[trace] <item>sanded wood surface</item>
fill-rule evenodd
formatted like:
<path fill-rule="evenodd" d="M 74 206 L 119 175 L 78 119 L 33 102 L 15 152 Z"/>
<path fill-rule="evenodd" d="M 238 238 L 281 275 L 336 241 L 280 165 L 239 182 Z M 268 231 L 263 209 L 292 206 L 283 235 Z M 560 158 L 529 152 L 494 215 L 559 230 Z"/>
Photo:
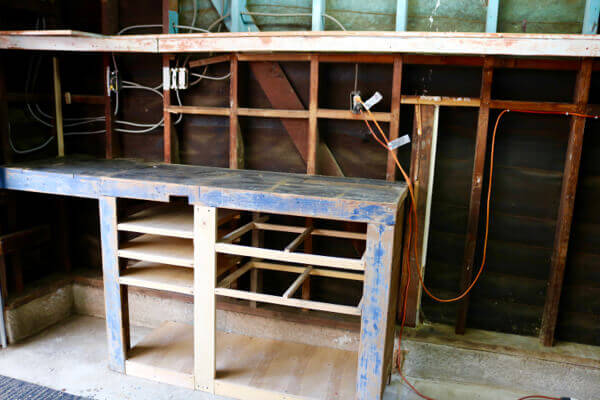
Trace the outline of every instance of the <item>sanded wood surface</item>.
<path fill-rule="evenodd" d="M 126 231 L 184 238 L 193 239 L 193 208 L 189 206 L 181 207 L 154 207 L 143 210 L 129 217 L 124 221 L 118 224 L 119 231 Z"/>
<path fill-rule="evenodd" d="M 192 295 L 193 293 L 193 270 L 189 268 L 179 267 L 168 265 L 142 261 L 128 267 L 121 275 L 118 283 L 133 286 L 161 290 Z"/>
<path fill-rule="evenodd" d="M 345 400 L 354 398 L 357 363 L 357 353 L 355 352 L 268 339 L 258 338 L 229 333 L 217 332 L 217 378 L 215 384 L 215 394 L 248 400 L 291 399 L 312 399 Z"/>
<path fill-rule="evenodd" d="M 123 244 L 118 252 L 119 257 L 122 257 L 135 260 L 154 262 L 192 268 L 194 264 L 193 259 L 194 248 L 192 240 L 170 237 L 158 236 L 145 234 L 135 238 Z"/>
<path fill-rule="evenodd" d="M 234 255 L 262 258 L 279 261 L 324 266 L 343 269 L 357 270 L 361 271 L 365 269 L 364 263 L 362 259 L 357 259 L 319 255 L 300 253 L 288 252 L 277 250 L 260 248 L 219 242 L 215 246 L 216 251 L 220 253 Z"/>
<path fill-rule="evenodd" d="M 193 327 L 187 324 L 172 322 L 165 322 L 134 346 L 129 353 L 126 363 L 126 374 L 183 387 L 193 389 L 194 385 L 193 369 L 194 365 L 193 344 Z"/>
<path fill-rule="evenodd" d="M 95 198 L 103 195 L 109 196 L 161 201 L 169 201 L 171 196 L 188 196 L 190 202 L 213 207 L 265 212 L 274 212 L 301 216 L 393 224 L 399 207 L 406 196 L 406 184 L 359 178 L 343 178 L 271 172 L 159 163 L 147 163 L 131 160 L 103 160 L 80 157 L 68 157 L 61 159 L 54 159 L 26 162 L 0 168 L 3 178 L 0 188 Z"/>
<path fill-rule="evenodd" d="M 193 207 L 177 205 L 178 206 L 159 206 L 145 209 L 128 217 L 122 222 L 118 224 L 118 230 L 125 231 L 193 239 Z M 220 210 L 218 223 L 220 225 L 231 220 L 238 212 L 231 210 Z"/>

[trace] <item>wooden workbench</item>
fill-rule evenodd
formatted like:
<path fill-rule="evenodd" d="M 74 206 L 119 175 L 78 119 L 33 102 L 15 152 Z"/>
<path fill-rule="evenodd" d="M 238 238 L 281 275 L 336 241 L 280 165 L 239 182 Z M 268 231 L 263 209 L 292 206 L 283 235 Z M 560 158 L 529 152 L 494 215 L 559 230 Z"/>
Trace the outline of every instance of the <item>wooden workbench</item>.
<path fill-rule="evenodd" d="M 341 178 L 143 162 L 128 160 L 103 160 L 80 158 L 67 158 L 24 163 L 0 167 L 0 188 L 99 199 L 99 204 L 110 368 L 116 371 L 227 396 L 255 399 L 335 398 L 380 399 L 391 369 L 398 286 L 403 204 L 407 190 L 404 184 L 362 179 Z M 215 332 L 215 295 L 303 308 L 357 315 L 361 316 L 361 340 L 358 353 Z M 194 294 L 194 326 L 167 322 L 134 347 L 130 346 L 127 289 L 129 285 Z M 367 223 L 366 234 L 269 224 L 261 218 L 224 235 L 216 234 L 221 221 L 219 209 L 281 214 Z M 364 281 L 362 301 L 356 306 L 330 304 L 294 298 L 294 292 L 309 274 Z M 253 269 L 275 269 L 300 274 L 285 295 L 277 296 L 241 290 L 230 285 L 242 274 Z M 300 253 L 293 250 L 310 234 L 350 239 L 363 238 L 366 242 L 365 254 L 359 259 Z M 254 229 L 285 230 L 299 236 L 282 251 L 242 245 L 235 240 Z M 187 197 L 190 206 L 184 210 L 164 207 L 144 211 L 126 220 L 117 220 L 117 198 L 125 198 L 167 203 L 174 197 Z M 224 254 L 253 257 L 246 265 L 232 272 L 218 263 L 217 258 Z M 139 236 L 124 244 L 118 242 L 119 231 L 136 232 Z M 139 261 L 132 267 L 123 267 L 122 258 Z M 285 264 L 265 263 L 261 259 L 289 262 Z M 230 273 L 219 282 L 215 278 Z"/>

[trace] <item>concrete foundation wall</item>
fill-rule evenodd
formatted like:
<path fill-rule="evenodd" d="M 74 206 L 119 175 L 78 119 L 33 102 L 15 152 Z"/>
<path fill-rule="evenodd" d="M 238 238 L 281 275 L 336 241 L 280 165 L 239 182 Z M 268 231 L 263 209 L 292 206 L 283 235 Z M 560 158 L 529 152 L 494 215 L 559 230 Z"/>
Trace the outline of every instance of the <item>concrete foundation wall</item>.
<path fill-rule="evenodd" d="M 439 339 L 431 341 L 410 339 L 410 334 L 403 339 L 403 371 L 410 381 L 430 396 L 438 398 L 501 399 L 513 399 L 534 393 L 557 396 L 567 396 L 583 399 L 597 399 L 600 393 L 600 360 L 590 360 L 586 363 L 578 363 L 566 358 L 564 362 L 548 358 L 542 354 L 537 358 L 533 352 L 505 351 L 486 351 L 451 342 L 445 343 Z M 104 318 L 104 306 L 103 289 L 97 286 L 74 283 L 59 288 L 53 292 L 7 311 L 8 332 L 9 340 L 13 343 L 35 334 L 75 314 Z M 324 327 L 223 310 L 217 310 L 217 329 L 242 334 L 352 350 L 358 349 L 359 334 L 348 330 Z M 164 298 L 143 293 L 131 291 L 129 295 L 131 325 L 151 328 L 156 327 L 166 320 L 193 323 L 193 304 L 182 299 Z M 387 388 L 385 399 L 418 399 L 416 395 L 401 382 L 401 378 L 397 373 L 392 376 L 391 385 Z M 498 337 L 494 339 L 509 344 L 515 341 L 508 337 Z M 592 346 L 585 346 L 590 348 L 593 354 L 600 354 L 600 350 Z M 530 338 L 517 337 L 522 341 Z M 453 336 L 454 342 L 461 339 Z M 505 334 L 492 333 L 501 336 Z"/>

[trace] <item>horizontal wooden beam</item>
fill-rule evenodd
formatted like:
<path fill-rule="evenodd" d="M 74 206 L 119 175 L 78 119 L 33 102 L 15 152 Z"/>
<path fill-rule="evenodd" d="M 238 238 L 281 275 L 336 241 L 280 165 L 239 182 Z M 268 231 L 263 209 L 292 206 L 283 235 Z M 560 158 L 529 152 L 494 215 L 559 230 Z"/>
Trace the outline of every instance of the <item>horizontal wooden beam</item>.
<path fill-rule="evenodd" d="M 232 55 L 230 54 L 225 54 L 227 55 L 223 55 L 205 58 L 190 61 L 188 64 L 190 68 L 195 68 L 197 67 L 211 65 L 219 63 L 230 62 Z"/>
<path fill-rule="evenodd" d="M 364 274 L 360 273 L 349 272 L 329 269 L 322 269 L 313 267 L 310 272 L 310 276 L 316 276 L 333 278 L 360 281 L 364 281 Z M 305 267 L 273 263 L 269 262 L 253 261 L 253 267 L 257 269 L 271 270 L 275 271 L 295 273 L 302 273 L 305 269 Z"/>
<path fill-rule="evenodd" d="M 364 261 L 360 259 L 345 258 L 311 254 L 286 252 L 278 250 L 268 249 L 218 242 L 215 246 L 216 252 L 226 254 L 260 258 L 286 262 L 331 267 L 335 268 L 362 271 L 364 270 Z"/>
<path fill-rule="evenodd" d="M 337 31 L 301 32 L 242 32 L 109 36 L 69 30 L 53 31 L 0 31 L 0 49 L 13 49 L 67 51 L 168 53 L 189 52 L 193 53 L 222 52 L 343 53 L 393 54 L 404 53 L 408 54 L 457 55 L 475 56 L 480 55 L 550 57 L 600 57 L 600 38 L 596 35 L 558 34 L 496 33 L 432 32 L 381 32 L 371 31 L 359 32 Z"/>
<path fill-rule="evenodd" d="M 324 229 L 313 229 L 311 232 L 312 235 L 319 236 L 335 237 L 340 238 L 360 240 L 366 240 L 366 233 L 355 232 L 347 231 L 343 231 Z M 256 222 L 255 225 L 257 229 L 276 231 L 286 232 L 293 233 L 302 233 L 307 228 L 303 227 Z"/>
<path fill-rule="evenodd" d="M 288 298 L 260 293 L 256 293 L 225 288 L 215 288 L 215 293 L 216 295 L 248 300 L 301 308 L 351 315 L 361 315 L 361 310 L 357 307 L 342 305 L 292 298 Z"/>

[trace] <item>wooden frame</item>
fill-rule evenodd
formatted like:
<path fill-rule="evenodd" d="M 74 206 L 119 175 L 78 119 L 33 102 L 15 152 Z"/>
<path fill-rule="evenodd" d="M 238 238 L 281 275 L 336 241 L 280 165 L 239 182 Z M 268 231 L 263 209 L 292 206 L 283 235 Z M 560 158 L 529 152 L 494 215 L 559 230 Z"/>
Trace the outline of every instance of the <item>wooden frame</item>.
<path fill-rule="evenodd" d="M 303 283 L 305 279 L 312 275 L 317 276 L 324 276 L 342 279 L 364 280 L 364 275 L 356 273 L 342 273 L 330 270 L 313 268 L 312 266 L 302 267 L 272 263 L 249 261 L 244 266 L 228 275 L 220 281 L 215 289 L 216 295 L 258 302 L 263 302 L 287 306 L 344 314 L 357 316 L 361 314 L 361 310 L 357 305 L 356 307 L 299 299 L 291 297 L 300 287 Z M 281 296 L 270 295 L 249 291 L 251 292 L 229 288 L 232 284 L 246 273 L 255 269 L 259 270 L 263 269 L 295 273 L 299 273 L 298 279 L 295 280 Z"/>

